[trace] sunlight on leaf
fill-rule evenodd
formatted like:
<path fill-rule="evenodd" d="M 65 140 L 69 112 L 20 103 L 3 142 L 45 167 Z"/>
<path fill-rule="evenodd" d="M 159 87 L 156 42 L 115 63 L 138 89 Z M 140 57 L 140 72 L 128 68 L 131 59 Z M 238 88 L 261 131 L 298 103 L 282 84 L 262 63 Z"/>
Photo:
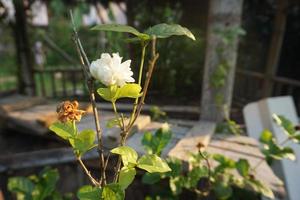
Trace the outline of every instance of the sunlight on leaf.
<path fill-rule="evenodd" d="M 157 172 L 163 173 L 166 172 L 171 171 L 171 170 L 167 163 L 162 159 L 156 155 L 144 155 L 138 160 L 137 167 L 138 167 L 147 171 L 148 172 L 152 173 Z"/>
<path fill-rule="evenodd" d="M 186 36 L 193 40 L 195 40 L 195 38 L 191 31 L 186 28 L 181 26 L 177 24 L 171 24 L 173 25 L 163 23 L 162 24 L 158 24 L 154 26 L 151 27 L 145 31 L 146 34 L 156 36 L 154 37 L 161 38 L 167 38 L 174 35 L 181 36 L 181 35 Z"/>
<path fill-rule="evenodd" d="M 136 172 L 135 168 L 133 168 L 123 167 L 120 172 L 119 176 L 119 180 L 118 183 L 120 184 L 121 188 L 125 190 L 133 181 L 135 177 L 136 173 Z"/>
<path fill-rule="evenodd" d="M 68 122 L 64 123 L 60 122 L 56 122 L 52 124 L 49 128 L 50 130 L 54 132 L 60 137 L 66 140 L 69 138 L 73 137 L 76 133 L 76 131 L 73 126 L 72 122 Z"/>
<path fill-rule="evenodd" d="M 138 155 L 136 151 L 132 148 L 127 146 L 120 146 L 122 147 L 118 147 L 111 150 L 112 153 L 121 155 L 122 161 L 124 166 L 128 166 L 131 162 L 131 164 L 136 164 L 137 162 Z"/>

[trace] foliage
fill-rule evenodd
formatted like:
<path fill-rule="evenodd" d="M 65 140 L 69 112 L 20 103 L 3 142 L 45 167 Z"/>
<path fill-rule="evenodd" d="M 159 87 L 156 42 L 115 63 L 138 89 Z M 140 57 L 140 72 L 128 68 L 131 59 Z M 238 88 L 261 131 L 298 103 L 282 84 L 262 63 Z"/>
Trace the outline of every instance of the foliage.
<path fill-rule="evenodd" d="M 161 41 L 157 46 L 160 51 L 160 58 L 157 64 L 156 72 L 161 75 L 153 77 L 151 90 L 156 92 L 159 98 L 166 97 L 172 97 L 176 98 L 176 101 L 191 101 L 191 98 L 196 98 L 199 93 L 200 95 L 200 87 L 193 87 L 197 85 L 201 86 L 201 78 L 199 78 L 201 74 L 201 68 L 198 66 L 202 66 L 204 62 L 204 51 L 205 49 L 204 40 L 199 39 L 202 35 L 201 29 L 197 26 L 192 28 L 192 31 L 197 39 L 197 42 L 190 42 L 188 38 L 179 40 L 177 39 L 173 39 Z M 139 3 L 133 8 L 134 18 L 138 25 L 139 29 L 144 30 L 150 24 L 155 24 L 160 23 L 163 21 L 169 24 L 175 24 L 180 22 L 187 23 L 182 15 L 183 13 L 183 3 L 177 2 L 171 3 L 167 1 L 162 1 L 158 4 L 155 4 L 155 8 L 152 8 L 153 4 L 148 1 L 139 1 Z M 191 97 L 190 93 L 194 93 L 194 97 Z M 177 53 L 179 48 L 181 53 Z"/>
<path fill-rule="evenodd" d="M 49 168 L 44 168 L 46 169 L 42 170 L 38 176 L 34 175 L 32 175 L 28 177 L 15 177 L 9 178 L 8 183 L 8 190 L 14 194 L 16 195 L 17 200 L 71 200 L 72 198 L 72 194 L 68 194 L 62 195 L 57 191 L 56 186 L 57 182 L 59 178 L 59 174 L 57 170 Z"/>
<path fill-rule="evenodd" d="M 151 118 L 153 121 L 157 121 L 162 119 L 166 119 L 167 117 L 167 116 L 166 112 L 162 111 L 158 106 L 152 106 L 150 109 L 150 114 Z"/>
<path fill-rule="evenodd" d="M 113 86 L 106 88 L 99 88 L 97 91 L 100 96 L 107 101 L 116 102 L 116 100 L 120 99 L 121 98 L 133 98 L 133 99 L 137 98 L 141 96 L 141 86 L 137 84 L 125 84 L 125 85 L 121 87 Z"/>
<path fill-rule="evenodd" d="M 265 160 L 269 162 L 273 159 L 282 160 L 280 159 L 287 158 L 293 160 L 295 157 L 292 148 L 282 145 L 288 141 L 293 141 L 299 144 L 299 133 L 291 122 L 283 116 L 273 115 L 274 121 L 281 127 L 283 131 L 289 137 L 281 143 L 277 142 L 270 131 L 266 130 L 261 133 L 260 141 L 263 145 L 262 151 L 266 157 L 255 166 L 251 166 L 247 159 L 241 158 L 237 160 L 233 160 L 221 154 L 213 154 L 211 155 L 199 149 L 199 152 L 195 154 L 191 154 L 188 163 L 188 171 L 183 167 L 184 163 L 178 159 L 172 158 L 167 159 L 168 164 L 172 170 L 166 173 L 152 173 L 154 174 L 145 173 L 142 179 L 143 183 L 153 185 L 155 186 L 159 182 L 163 180 L 169 183 L 167 187 L 161 188 L 153 197 L 149 196 L 146 198 L 151 199 L 178 199 L 185 189 L 199 197 L 208 196 L 218 199 L 243 199 L 249 197 L 249 199 L 259 198 L 252 192 L 260 194 L 272 199 L 274 196 L 272 190 L 260 180 L 255 177 L 255 171 L 260 164 Z M 155 135 L 154 134 L 152 137 L 156 137 L 156 140 L 163 140 Z M 212 167 L 210 163 L 214 160 L 214 167 Z M 143 140 L 148 137 L 145 134 Z M 159 183 L 160 187 L 164 184 Z M 252 191 L 251 195 L 248 191 Z"/>
<path fill-rule="evenodd" d="M 286 134 L 287 138 L 281 142 L 278 142 L 274 137 L 272 133 L 268 130 L 264 130 L 261 135 L 260 137 L 260 141 L 263 145 L 263 147 L 261 151 L 265 156 L 268 163 L 271 164 L 274 159 L 276 160 L 280 160 L 284 158 L 290 159 L 295 161 L 296 157 L 292 148 L 288 146 L 284 146 L 284 144 L 290 141 L 292 142 L 299 143 L 300 141 L 300 134 L 298 130 L 297 132 L 292 122 L 284 117 L 284 116 L 273 114 L 273 117 L 274 121 L 283 131 Z"/>
<path fill-rule="evenodd" d="M 135 178 L 137 168 L 145 170 L 148 174 L 159 173 L 165 173 L 171 171 L 166 161 L 160 157 L 161 152 L 171 138 L 171 132 L 166 124 L 154 134 L 160 139 L 153 139 L 147 133 L 148 138 L 144 140 L 144 144 L 149 150 L 146 154 L 139 157 L 136 151 L 130 147 L 125 145 L 126 140 L 135 122 L 141 111 L 151 78 L 154 66 L 158 56 L 155 50 L 156 38 L 167 38 L 171 36 L 183 35 L 194 40 L 194 36 L 188 29 L 176 24 L 160 24 L 148 29 L 143 34 L 131 26 L 116 24 L 96 25 L 92 30 L 125 33 L 129 33 L 136 36 L 133 40 L 139 40 L 142 48 L 142 52 L 145 52 L 148 43 L 152 42 L 152 51 L 153 57 L 150 59 L 146 78 L 142 86 L 143 69 L 145 53 L 142 54 L 139 72 L 138 83 L 127 83 L 134 82 L 130 68 L 130 61 L 121 66 L 121 57 L 117 54 L 113 54 L 113 58 L 106 53 L 98 60 L 94 61 L 90 64 L 81 44 L 77 31 L 76 15 L 71 14 L 71 18 L 74 32 L 74 39 L 85 75 L 87 85 L 89 89 L 97 133 L 93 130 L 89 129 L 78 131 L 77 124 L 79 122 L 84 111 L 78 109 L 79 104 L 76 100 L 72 102 L 68 101 L 61 103 L 57 109 L 59 121 L 52 124 L 49 128 L 58 136 L 69 143 L 72 148 L 77 159 L 93 186 L 84 186 L 78 190 L 77 197 L 81 200 L 94 200 L 98 199 L 109 200 L 113 199 L 120 200 L 125 198 L 125 191 Z M 115 114 L 115 118 L 110 120 L 107 124 L 108 129 L 118 125 L 120 129 L 120 142 L 118 147 L 111 149 L 110 152 L 119 156 L 118 161 L 115 167 L 115 173 L 113 182 L 107 182 L 106 177 L 106 168 L 109 160 L 109 156 L 105 159 L 103 154 L 102 133 L 100 127 L 98 114 L 94 94 L 94 78 L 105 85 L 97 89 L 98 95 L 105 100 L 111 102 Z M 101 175 L 100 179 L 96 180 L 87 168 L 81 159 L 84 154 L 97 146 L 98 148 L 100 163 Z M 118 112 L 116 102 L 119 98 L 128 98 L 134 100 L 133 109 L 127 125 L 124 114 Z M 121 70 L 117 67 L 126 67 L 127 70 Z M 98 144 L 94 143 L 97 135 Z M 106 72 L 99 76 L 98 72 Z"/>
<path fill-rule="evenodd" d="M 142 141 L 142 143 L 145 148 L 146 152 L 149 154 L 155 154 L 159 156 L 160 156 L 162 151 L 166 146 L 169 142 L 171 140 L 172 134 L 167 124 L 164 124 L 164 126 L 156 131 L 154 135 L 150 132 L 145 132 Z"/>
<path fill-rule="evenodd" d="M 240 125 L 235 122 L 234 120 L 230 119 L 226 120 L 224 122 L 218 123 L 216 128 L 215 133 L 227 134 L 240 135 L 244 132 L 243 131 L 240 126 Z"/>

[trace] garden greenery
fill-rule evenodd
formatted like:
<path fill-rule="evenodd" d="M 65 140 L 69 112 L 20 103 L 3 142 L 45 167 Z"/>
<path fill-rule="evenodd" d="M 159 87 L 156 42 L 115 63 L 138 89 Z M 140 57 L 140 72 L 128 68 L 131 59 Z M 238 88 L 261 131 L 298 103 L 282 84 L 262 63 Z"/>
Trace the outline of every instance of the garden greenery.
<path fill-rule="evenodd" d="M 187 164 L 176 158 L 167 158 L 166 162 L 160 158 L 161 154 L 172 138 L 172 133 L 166 123 L 154 133 L 150 132 L 145 132 L 141 142 L 144 147 L 146 154 L 139 158 L 136 152 L 131 148 L 127 146 L 121 146 L 110 151 L 122 157 L 123 166 L 119 173 L 119 177 L 118 181 L 103 186 L 87 185 L 80 188 L 77 194 L 77 198 L 86 200 L 107 199 L 123 199 L 125 195 L 125 190 L 135 178 L 137 168 L 142 169 L 146 171 L 142 178 L 142 182 L 153 187 L 155 192 L 147 195 L 145 200 L 156 200 L 165 199 L 172 200 L 180 199 L 180 195 L 189 191 L 190 198 L 195 199 L 202 199 L 208 196 L 213 199 L 260 199 L 260 194 L 273 199 L 274 197 L 272 190 L 261 180 L 256 177 L 256 171 L 261 164 L 266 161 L 270 164 L 274 160 L 288 159 L 295 160 L 293 149 L 285 145 L 288 142 L 300 143 L 300 133 L 289 120 L 282 116 L 274 115 L 274 120 L 281 128 L 287 136 L 283 141 L 277 142 L 270 131 L 266 130 L 262 132 L 260 139 L 262 146 L 261 152 L 266 156 L 260 160 L 255 166 L 251 166 L 247 159 L 241 158 L 234 160 L 223 155 L 219 154 L 210 154 L 204 151 L 201 143 L 197 144 L 198 153 L 190 153 L 190 157 Z M 13 177 L 9 179 L 8 190 L 16 194 L 18 200 L 45 200 L 49 199 L 58 200 L 64 200 L 73 199 L 72 194 L 68 194 L 62 195 L 57 192 L 56 185 L 59 176 L 57 170 L 46 168 L 37 176 L 33 175 L 28 177 Z M 81 156 L 79 149 L 73 149 L 77 157 Z M 64 134 L 59 136 L 65 138 Z M 58 130 L 57 134 L 62 134 Z M 90 149 L 88 144 L 86 149 Z"/>
<path fill-rule="evenodd" d="M 287 136 L 285 140 L 278 142 L 269 130 L 265 130 L 261 133 L 260 140 L 262 146 L 261 151 L 265 156 L 255 166 L 251 166 L 247 159 L 241 158 L 237 160 L 233 160 L 221 154 L 209 154 L 202 150 L 203 146 L 200 142 L 198 146 L 198 153 L 191 153 L 187 168 L 182 161 L 174 158 L 168 158 L 167 162 L 171 169 L 171 171 L 163 173 L 145 173 L 142 179 L 143 183 L 155 186 L 160 181 L 159 187 L 156 194 L 152 194 L 147 196 L 146 200 L 153 200 L 168 199 L 172 200 L 181 199 L 180 196 L 186 189 L 194 194 L 192 199 L 202 199 L 207 196 L 213 199 L 260 199 L 259 194 L 274 200 L 274 195 L 271 189 L 261 180 L 256 177 L 256 170 L 265 161 L 270 164 L 274 160 L 288 159 L 295 160 L 295 156 L 292 148 L 284 144 L 291 141 L 296 143 L 300 143 L 300 133 L 290 121 L 283 116 L 273 114 L 273 118 L 276 124 L 280 126 L 283 131 Z M 142 142 L 147 152 L 155 153 L 159 155 L 170 140 L 170 133 L 160 133 L 158 132 L 153 135 L 144 134 Z M 163 184 L 163 181 L 167 181 L 169 184 Z M 160 148 L 156 149 L 158 145 Z"/>
<path fill-rule="evenodd" d="M 292 123 L 282 116 L 273 115 L 275 122 L 282 127 L 283 131 L 288 137 L 284 142 L 277 142 L 270 131 L 263 131 L 260 140 L 263 145 L 262 153 L 266 156 L 258 165 L 252 168 L 246 158 L 235 161 L 220 154 L 212 155 L 202 151 L 202 144 L 198 146 L 199 150 L 197 154 L 192 154 L 189 163 L 190 169 L 186 174 L 182 162 L 170 157 L 166 162 L 161 156 L 162 151 L 171 139 L 171 134 L 169 127 L 165 125 L 154 133 L 145 132 L 142 143 L 145 147 L 146 153 L 140 156 L 134 149 L 126 145 L 126 141 L 138 116 L 140 115 L 157 60 L 159 56 L 156 50 L 156 41 L 174 36 L 185 36 L 195 41 L 194 35 L 186 28 L 176 24 L 159 24 L 151 27 L 142 32 L 130 26 L 115 24 L 107 24 L 95 26 L 92 31 L 105 31 L 126 33 L 134 36 L 126 40 L 141 45 L 141 56 L 137 83 L 133 77 L 130 59 L 124 62 L 118 53 L 103 53 L 100 58 L 90 63 L 78 35 L 72 14 L 73 38 L 81 63 L 89 93 L 95 121 L 96 131 L 92 128 L 79 131 L 77 125 L 85 111 L 79 109 L 78 101 L 64 101 L 58 106 L 57 111 L 59 120 L 51 125 L 50 129 L 58 136 L 69 143 L 73 150 L 78 162 L 89 179 L 91 184 L 80 188 L 76 196 L 81 200 L 124 200 L 126 188 L 134 181 L 138 168 L 146 172 L 143 178 L 144 183 L 152 184 L 164 179 L 169 179 L 170 199 L 176 199 L 181 192 L 185 189 L 192 191 L 198 196 L 205 196 L 212 193 L 219 199 L 227 199 L 232 196 L 234 188 L 249 188 L 256 192 L 271 198 L 275 197 L 271 190 L 255 177 L 255 170 L 265 159 L 270 164 L 274 159 L 278 160 L 285 158 L 295 160 L 293 149 L 283 145 L 288 141 L 300 142 L 300 133 L 296 131 Z M 69 199 L 57 194 L 55 187 L 58 177 L 57 170 L 44 170 L 41 175 L 27 178 L 21 177 L 14 177 L 9 180 L 8 189 L 16 193 L 18 199 Z M 116 127 L 120 128 L 120 139 L 118 147 L 112 149 L 108 152 L 104 151 L 102 140 L 103 134 L 100 124 L 99 112 L 96 106 L 95 91 L 105 100 L 111 103 L 116 117 L 107 123 L 108 128 Z M 99 178 L 93 176 L 82 161 L 84 154 L 97 147 L 100 164 Z M 225 62 L 213 75 L 211 81 L 212 86 L 218 90 L 224 83 L 224 76 L 227 69 Z M 133 100 L 132 111 L 129 116 L 119 113 L 117 103 L 120 98 L 128 98 Z M 107 177 L 106 171 L 110 156 L 104 156 L 111 154 L 118 155 L 118 161 L 114 167 L 115 171 L 111 183 Z M 144 63 L 148 45 L 151 46 L 152 55 L 144 76 Z M 103 86 L 95 89 L 95 81 L 100 81 Z M 212 168 L 209 160 L 213 160 L 217 163 L 216 167 Z M 238 172 L 239 176 L 234 175 L 234 171 Z"/>
<path fill-rule="evenodd" d="M 188 29 L 176 24 L 160 24 L 150 27 L 145 32 L 140 32 L 131 26 L 115 24 L 107 24 L 95 26 L 92 31 L 108 31 L 125 33 L 133 35 L 127 41 L 141 44 L 141 57 L 138 78 L 136 83 L 130 66 L 131 62 L 130 59 L 124 62 L 118 53 L 111 54 L 103 53 L 100 58 L 90 63 L 78 36 L 72 13 L 71 18 L 73 23 L 74 41 L 81 62 L 90 96 L 91 103 L 95 120 L 96 132 L 92 129 L 78 131 L 77 126 L 84 111 L 79 110 L 77 101 L 66 101 L 59 105 L 57 110 L 59 120 L 50 126 L 50 130 L 54 132 L 60 137 L 68 142 L 73 149 L 78 162 L 89 179 L 92 185 L 82 187 L 77 194 L 78 198 L 82 200 L 96 200 L 100 199 L 109 200 L 113 199 L 117 200 L 125 198 L 125 190 L 131 184 L 135 177 L 137 168 L 144 170 L 149 173 L 163 173 L 171 171 L 168 163 L 153 151 L 139 157 L 136 151 L 130 147 L 126 145 L 126 140 L 131 131 L 133 126 L 141 111 L 147 92 L 155 65 L 159 55 L 156 51 L 156 44 L 157 40 L 164 39 L 174 36 L 186 36 L 195 41 L 194 35 Z M 100 125 L 100 119 L 95 100 L 95 90 L 105 100 L 111 102 L 115 114 L 115 118 L 109 121 L 107 127 L 112 127 L 117 126 L 120 130 L 120 137 L 119 146 L 110 150 L 110 153 L 115 154 L 119 156 L 118 162 L 114 168 L 115 172 L 112 182 L 108 182 L 106 175 L 106 170 L 109 156 L 105 157 L 109 152 L 104 151 L 102 140 L 103 134 Z M 81 159 L 84 154 L 95 147 L 98 148 L 100 163 L 100 178 L 95 178 L 89 171 Z M 117 101 L 122 98 L 126 98 L 133 99 L 133 109 L 130 116 L 125 116 L 118 112 Z M 149 44 L 151 44 L 152 56 L 149 62 L 146 75 L 144 77 L 144 65 L 145 57 Z M 105 87 L 95 88 L 95 81 L 100 81 Z M 164 132 L 168 131 L 168 127 L 164 127 L 159 131 Z M 94 143 L 97 137 L 97 144 Z M 158 150 L 162 147 L 157 146 Z"/>

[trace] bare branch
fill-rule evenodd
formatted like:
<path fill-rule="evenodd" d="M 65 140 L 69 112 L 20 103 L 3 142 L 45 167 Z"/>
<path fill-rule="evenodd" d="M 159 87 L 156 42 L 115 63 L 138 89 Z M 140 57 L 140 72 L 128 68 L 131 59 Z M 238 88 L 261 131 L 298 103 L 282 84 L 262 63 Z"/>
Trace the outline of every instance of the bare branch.
<path fill-rule="evenodd" d="M 98 144 L 98 150 L 100 161 L 100 177 L 101 175 L 100 181 L 100 185 L 102 186 L 106 184 L 106 176 L 104 168 L 105 162 L 103 151 L 102 136 L 102 131 L 100 125 L 100 116 L 98 112 L 95 99 L 94 86 L 94 80 L 91 75 L 89 69 L 90 63 L 83 48 L 77 32 L 73 17 L 72 11 L 70 11 L 70 14 L 73 27 L 73 39 L 76 46 L 76 49 L 80 59 L 82 68 L 84 72 L 85 81 L 87 85 L 89 92 L 90 101 L 92 105 L 92 107 L 94 118 L 96 129 Z"/>
<path fill-rule="evenodd" d="M 90 172 L 86 167 L 81 159 L 81 157 L 77 157 L 77 160 L 81 166 L 86 175 L 88 176 L 91 182 L 94 186 L 100 186 L 100 183 L 94 179 Z"/>

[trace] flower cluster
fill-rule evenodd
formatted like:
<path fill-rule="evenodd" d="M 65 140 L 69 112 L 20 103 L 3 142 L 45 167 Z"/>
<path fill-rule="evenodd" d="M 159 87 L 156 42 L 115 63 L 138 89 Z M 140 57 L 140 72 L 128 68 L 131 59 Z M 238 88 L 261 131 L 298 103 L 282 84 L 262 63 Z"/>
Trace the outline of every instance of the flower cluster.
<path fill-rule="evenodd" d="M 130 82 L 134 82 L 133 73 L 130 67 L 131 61 L 132 60 L 126 60 L 126 61 L 122 63 L 122 57 L 120 57 L 118 53 L 113 53 L 111 58 L 111 55 L 107 53 L 101 53 L 101 58 L 96 60 L 91 63 L 90 67 L 90 71 L 93 77 L 98 80 L 102 82 L 104 85 L 109 86 L 116 85 L 120 87 L 122 87 L 125 83 Z"/>
<path fill-rule="evenodd" d="M 71 101 L 65 101 L 58 105 L 57 110 L 58 116 L 58 120 L 65 123 L 65 122 L 70 121 L 80 121 L 82 116 L 85 112 L 86 111 L 80 110 L 78 108 L 79 105 L 77 101 L 69 102 Z"/>

